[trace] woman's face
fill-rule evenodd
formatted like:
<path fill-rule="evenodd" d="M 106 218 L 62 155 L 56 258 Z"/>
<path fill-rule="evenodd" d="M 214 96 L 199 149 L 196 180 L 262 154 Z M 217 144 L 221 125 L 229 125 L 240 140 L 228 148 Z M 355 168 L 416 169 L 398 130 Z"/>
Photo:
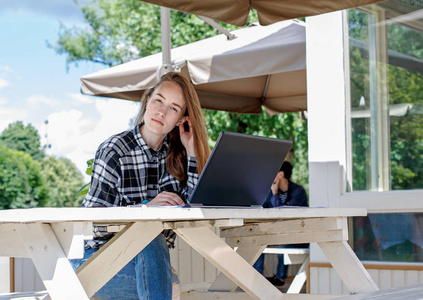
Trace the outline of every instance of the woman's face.
<path fill-rule="evenodd" d="M 152 133 L 160 135 L 167 135 L 176 125 L 185 121 L 184 114 L 186 110 L 186 102 L 181 87 L 177 84 L 173 82 L 163 82 L 157 87 L 148 100 L 144 118 L 144 122 L 146 126 Z"/>

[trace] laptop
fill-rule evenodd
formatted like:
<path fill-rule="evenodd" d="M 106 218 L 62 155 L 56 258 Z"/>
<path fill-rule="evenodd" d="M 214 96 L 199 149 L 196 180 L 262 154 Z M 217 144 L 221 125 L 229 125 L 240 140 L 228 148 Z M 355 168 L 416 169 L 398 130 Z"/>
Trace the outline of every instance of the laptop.
<path fill-rule="evenodd" d="M 293 141 L 222 131 L 219 136 L 200 177 L 195 188 L 187 202 L 187 206 L 196 207 L 226 207 L 231 206 L 244 207 L 261 206 L 265 199 L 274 179 L 291 147 Z"/>

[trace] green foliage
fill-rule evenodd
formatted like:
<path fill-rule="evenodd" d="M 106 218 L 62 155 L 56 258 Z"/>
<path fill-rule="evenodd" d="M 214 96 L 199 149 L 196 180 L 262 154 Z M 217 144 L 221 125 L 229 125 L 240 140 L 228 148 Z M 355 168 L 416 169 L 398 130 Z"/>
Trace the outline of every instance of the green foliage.
<path fill-rule="evenodd" d="M 41 162 L 42 174 L 44 180 L 48 191 L 48 200 L 45 206 L 54 207 L 67 207 L 80 206 L 80 201 L 75 198 L 75 194 L 84 182 L 82 175 L 73 163 L 68 158 L 56 158 L 53 156 L 48 156 Z"/>
<path fill-rule="evenodd" d="M 161 36 L 160 7 L 136 0 L 88 0 L 83 4 L 79 5 L 86 22 L 86 28 L 60 26 L 59 37 L 55 44 L 48 43 L 48 46 L 54 49 L 59 54 L 67 54 L 67 64 L 83 61 L 89 61 L 112 66 L 150 55 L 161 51 Z M 171 9 L 171 45 L 175 47 L 216 35 L 218 31 L 214 29 L 197 16 Z M 228 28 L 235 28 L 234 26 L 222 25 Z M 257 20 L 253 13 L 252 20 Z"/>
<path fill-rule="evenodd" d="M 82 201 L 88 192 L 90 187 L 90 182 L 86 184 L 85 184 L 76 192 L 75 199 L 77 201 Z M 86 174 L 90 176 L 92 175 L 92 171 L 94 159 L 91 159 L 87 161 L 87 165 Z"/>
<path fill-rule="evenodd" d="M 0 209 L 25 208 L 40 206 L 43 206 L 47 201 L 47 194 L 46 187 L 42 178 L 39 162 L 33 160 L 30 155 L 21 151 L 14 150 L 0 144 Z"/>
<path fill-rule="evenodd" d="M 76 200 L 74 196 L 79 187 L 83 184 L 83 177 L 72 162 L 68 159 L 64 158 L 56 158 L 52 156 L 46 156 L 43 149 L 40 146 L 40 138 L 36 129 L 31 125 L 24 126 L 22 121 L 18 121 L 8 126 L 0 136 L 0 209 L 19 208 L 24 208 L 42 206 L 80 206 L 80 201 Z"/>
<path fill-rule="evenodd" d="M 1 133 L 0 138 L 0 144 L 2 144 L 10 149 L 22 151 L 28 153 L 32 158 L 36 160 L 40 160 L 44 158 L 45 154 L 43 149 L 41 149 L 40 137 L 36 128 L 29 124 L 25 127 L 22 121 L 18 121 L 11 124 Z"/>

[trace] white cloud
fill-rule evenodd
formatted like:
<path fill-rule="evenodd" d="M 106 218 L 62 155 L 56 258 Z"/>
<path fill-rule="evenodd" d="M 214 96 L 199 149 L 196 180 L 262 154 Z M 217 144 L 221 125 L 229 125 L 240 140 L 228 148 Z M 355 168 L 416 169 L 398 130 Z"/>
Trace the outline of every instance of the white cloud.
<path fill-rule="evenodd" d="M 66 95 L 68 96 L 77 103 L 80 104 L 90 104 L 94 102 L 95 100 L 93 97 L 80 94 L 75 93 L 71 93 Z"/>
<path fill-rule="evenodd" d="M 87 160 L 93 158 L 98 147 L 102 142 L 110 136 L 128 129 L 130 120 L 135 116 L 138 110 L 138 105 L 130 101 L 125 101 L 112 99 L 106 100 L 99 99 L 95 104 L 95 108 L 101 117 L 96 118 L 92 117 L 95 113 L 88 116 L 78 110 L 71 110 L 56 112 L 49 115 L 47 119 L 49 125 L 42 124 L 38 129 L 42 138 L 42 143 L 46 144 L 45 133 L 48 138 L 47 142 L 51 144 L 51 148 L 47 150 L 47 154 L 66 157 L 72 160 L 85 176 L 87 182 L 89 177 L 85 175 L 86 163 Z"/>
<path fill-rule="evenodd" d="M 28 116 L 28 115 L 27 111 L 26 111 L 19 109 L 7 107 L 1 107 L 0 105 L 0 132 L 1 132 L 6 128 L 7 128 L 9 124 L 17 121 L 18 120 L 25 120 Z M 3 100 L 4 99 L 0 99 L 0 104 Z"/>
<path fill-rule="evenodd" d="M 58 100 L 40 95 L 35 95 L 30 97 L 26 100 L 28 103 L 29 104 L 35 106 L 42 104 L 44 104 L 50 106 L 56 106 Z"/>
<path fill-rule="evenodd" d="M 5 87 L 11 84 L 9 83 L 11 82 L 9 82 L 4 79 L 0 78 L 0 89 Z"/>

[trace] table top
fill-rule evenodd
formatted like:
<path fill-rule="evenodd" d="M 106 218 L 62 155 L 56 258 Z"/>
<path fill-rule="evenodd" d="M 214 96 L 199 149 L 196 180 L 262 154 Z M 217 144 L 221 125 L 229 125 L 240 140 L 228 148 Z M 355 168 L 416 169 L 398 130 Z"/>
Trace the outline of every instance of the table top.
<path fill-rule="evenodd" d="M 224 219 L 264 220 L 269 219 L 290 219 L 313 218 L 338 217 L 366 216 L 368 211 L 364 208 L 322 208 L 298 207 L 258 208 L 197 208 L 163 207 L 140 206 L 134 207 L 85 208 L 81 207 L 73 208 L 36 208 L 20 209 L 0 210 L 0 223 L 25 223 L 38 222 L 47 223 L 88 221 L 96 223 L 105 223 L 124 222 L 147 221 L 209 220 Z"/>

